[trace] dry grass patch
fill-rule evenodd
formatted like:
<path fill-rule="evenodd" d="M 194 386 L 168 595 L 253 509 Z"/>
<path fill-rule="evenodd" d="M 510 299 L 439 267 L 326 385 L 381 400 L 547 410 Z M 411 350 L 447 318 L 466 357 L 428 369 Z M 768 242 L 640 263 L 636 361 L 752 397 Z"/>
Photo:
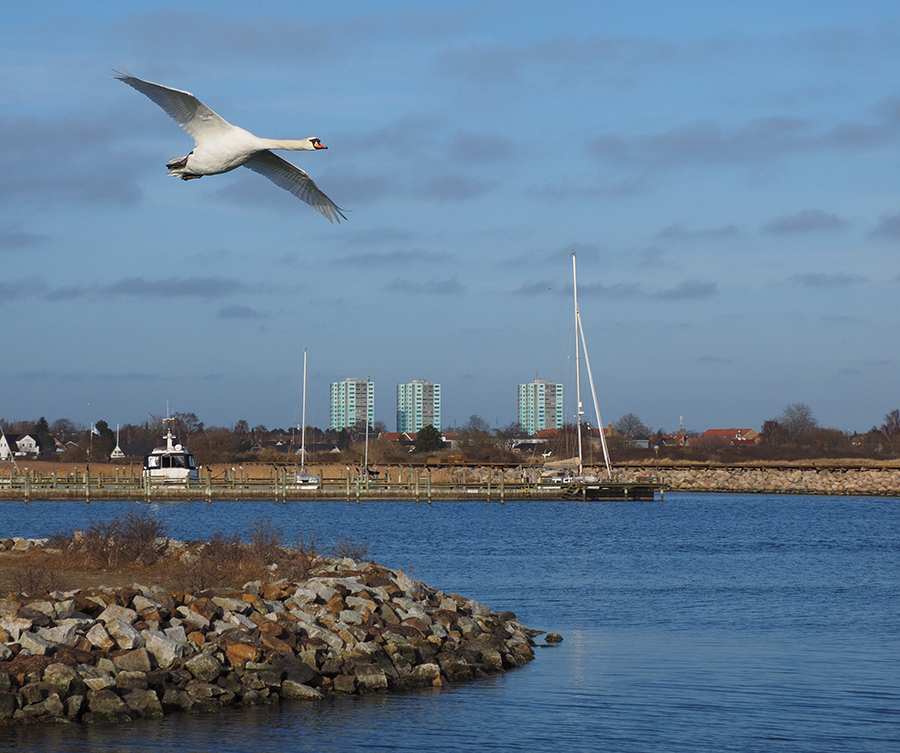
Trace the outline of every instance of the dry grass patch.
<path fill-rule="evenodd" d="M 209 541 L 176 545 L 167 538 L 164 524 L 147 511 L 142 510 L 106 521 L 92 522 L 84 532 L 54 533 L 46 547 L 22 552 L 0 552 L 0 593 L 17 593 L 35 597 L 57 590 L 69 590 L 99 586 L 119 587 L 137 582 L 194 592 L 217 588 L 239 588 L 249 581 L 273 582 L 285 578 L 291 581 L 303 580 L 325 565 L 327 557 L 365 559 L 369 542 L 358 543 L 347 537 L 341 537 L 333 547 L 321 549 L 314 534 L 304 530 L 295 542 L 288 544 L 281 529 L 265 518 L 248 523 L 246 540 L 239 534 L 216 533 Z"/>

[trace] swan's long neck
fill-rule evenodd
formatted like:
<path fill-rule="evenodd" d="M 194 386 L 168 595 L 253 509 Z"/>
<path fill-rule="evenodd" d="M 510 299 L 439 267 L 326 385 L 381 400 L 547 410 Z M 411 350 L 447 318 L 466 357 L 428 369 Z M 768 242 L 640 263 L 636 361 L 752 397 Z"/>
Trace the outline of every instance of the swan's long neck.
<path fill-rule="evenodd" d="M 267 139 L 259 139 L 264 144 L 264 148 L 278 150 L 314 150 L 314 148 L 308 139 L 300 140 L 289 140 Z"/>

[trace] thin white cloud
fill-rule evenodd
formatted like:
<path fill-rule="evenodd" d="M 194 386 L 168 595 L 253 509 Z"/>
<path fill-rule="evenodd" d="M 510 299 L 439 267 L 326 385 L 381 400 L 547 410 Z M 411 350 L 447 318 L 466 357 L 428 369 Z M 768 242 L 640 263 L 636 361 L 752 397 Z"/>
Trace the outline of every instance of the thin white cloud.
<path fill-rule="evenodd" d="M 785 235 L 841 229 L 847 225 L 847 221 L 832 213 L 828 213 L 819 209 L 804 209 L 792 215 L 787 215 L 776 217 L 766 223 L 762 227 L 763 232 L 778 235 Z"/>
<path fill-rule="evenodd" d="M 431 280 L 424 282 L 414 281 L 403 279 L 396 279 L 386 284 L 385 289 L 393 293 L 411 294 L 418 295 L 424 294 L 431 295 L 459 295 L 465 292 L 466 286 L 460 282 L 455 277 L 447 280 Z"/>
<path fill-rule="evenodd" d="M 656 295 L 657 298 L 664 300 L 695 300 L 709 298 L 715 296 L 718 292 L 717 285 L 711 282 L 696 280 L 686 280 L 672 288 L 659 291 Z"/>
<path fill-rule="evenodd" d="M 879 238 L 897 239 L 900 238 L 900 213 L 882 216 L 876 228 L 871 233 L 872 237 Z"/>
<path fill-rule="evenodd" d="M 867 281 L 865 277 L 855 274 L 841 272 L 837 273 L 810 273 L 794 275 L 788 278 L 790 282 L 794 283 L 803 287 L 816 288 L 839 288 L 846 287 L 863 283 Z"/>
<path fill-rule="evenodd" d="M 755 118 L 735 126 L 728 126 L 708 120 L 679 125 L 667 130 L 632 136 L 608 132 L 595 137 L 586 147 L 588 153 L 605 160 L 657 169 L 685 165 L 754 164 L 777 160 L 787 155 L 828 151 L 843 153 L 900 144 L 900 107 L 890 97 L 875 107 L 872 122 L 850 121 L 831 126 L 807 118 L 772 116 Z"/>
<path fill-rule="evenodd" d="M 222 308 L 217 312 L 216 316 L 220 318 L 240 320 L 259 320 L 268 318 L 268 315 L 264 314 L 253 308 L 241 305 L 230 305 Z"/>
<path fill-rule="evenodd" d="M 725 226 L 719 227 L 700 229 L 689 229 L 684 222 L 679 222 L 667 226 L 656 235 L 657 239 L 680 241 L 735 238 L 740 234 L 737 225 L 731 224 Z"/>

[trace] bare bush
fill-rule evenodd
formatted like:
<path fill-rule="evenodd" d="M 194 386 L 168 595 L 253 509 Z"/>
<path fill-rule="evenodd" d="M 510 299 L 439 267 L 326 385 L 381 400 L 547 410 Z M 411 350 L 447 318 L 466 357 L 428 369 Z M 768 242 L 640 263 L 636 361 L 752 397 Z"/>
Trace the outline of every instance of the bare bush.
<path fill-rule="evenodd" d="M 43 564 L 36 564 L 32 566 L 16 570 L 12 576 L 12 583 L 15 592 L 32 597 L 43 595 L 60 589 L 60 580 L 59 573 Z"/>
<path fill-rule="evenodd" d="M 80 537 L 70 534 L 56 533 L 51 538 L 51 546 L 60 551 L 64 561 L 95 568 L 115 568 L 124 565 L 150 566 L 157 562 L 165 550 L 167 543 L 164 534 L 164 524 L 148 512 L 143 510 L 129 513 L 123 518 L 116 517 L 109 521 L 102 520 L 91 523 Z"/>
<path fill-rule="evenodd" d="M 324 562 L 324 556 L 320 554 L 314 534 L 301 531 L 296 545 L 285 553 L 285 557 L 279 565 L 279 571 L 282 576 L 294 581 L 306 579 L 318 567 Z"/>
<path fill-rule="evenodd" d="M 282 554 L 283 540 L 283 531 L 269 520 L 260 519 L 249 525 L 250 553 L 261 565 L 265 566 L 277 563 Z"/>
<path fill-rule="evenodd" d="M 196 590 L 200 591 L 212 588 L 238 585 L 247 579 L 246 547 L 239 534 L 225 535 L 218 531 L 210 541 L 201 545 L 196 552 L 196 557 L 187 568 L 185 575 L 185 587 L 189 590 Z"/>
<path fill-rule="evenodd" d="M 338 558 L 342 558 L 347 557 L 354 560 L 363 560 L 367 557 L 370 543 L 369 540 L 361 541 L 356 541 L 347 536 L 343 536 L 335 542 L 330 549 L 331 555 Z"/>

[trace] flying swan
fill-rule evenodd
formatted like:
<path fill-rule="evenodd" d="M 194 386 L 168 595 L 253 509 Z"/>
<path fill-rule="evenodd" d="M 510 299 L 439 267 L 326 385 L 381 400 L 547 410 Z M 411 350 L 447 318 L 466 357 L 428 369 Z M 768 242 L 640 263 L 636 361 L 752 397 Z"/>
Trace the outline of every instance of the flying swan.
<path fill-rule="evenodd" d="M 186 156 L 167 162 L 168 174 L 186 180 L 228 172 L 242 165 L 262 175 L 310 205 L 332 222 L 347 219 L 338 206 L 321 191 L 305 171 L 276 155 L 270 149 L 311 151 L 328 148 L 316 137 L 299 140 L 279 140 L 260 138 L 246 130 L 230 124 L 188 92 L 141 80 L 124 71 L 115 73 L 115 77 L 145 95 L 162 108 L 195 141 L 195 148 Z"/>

